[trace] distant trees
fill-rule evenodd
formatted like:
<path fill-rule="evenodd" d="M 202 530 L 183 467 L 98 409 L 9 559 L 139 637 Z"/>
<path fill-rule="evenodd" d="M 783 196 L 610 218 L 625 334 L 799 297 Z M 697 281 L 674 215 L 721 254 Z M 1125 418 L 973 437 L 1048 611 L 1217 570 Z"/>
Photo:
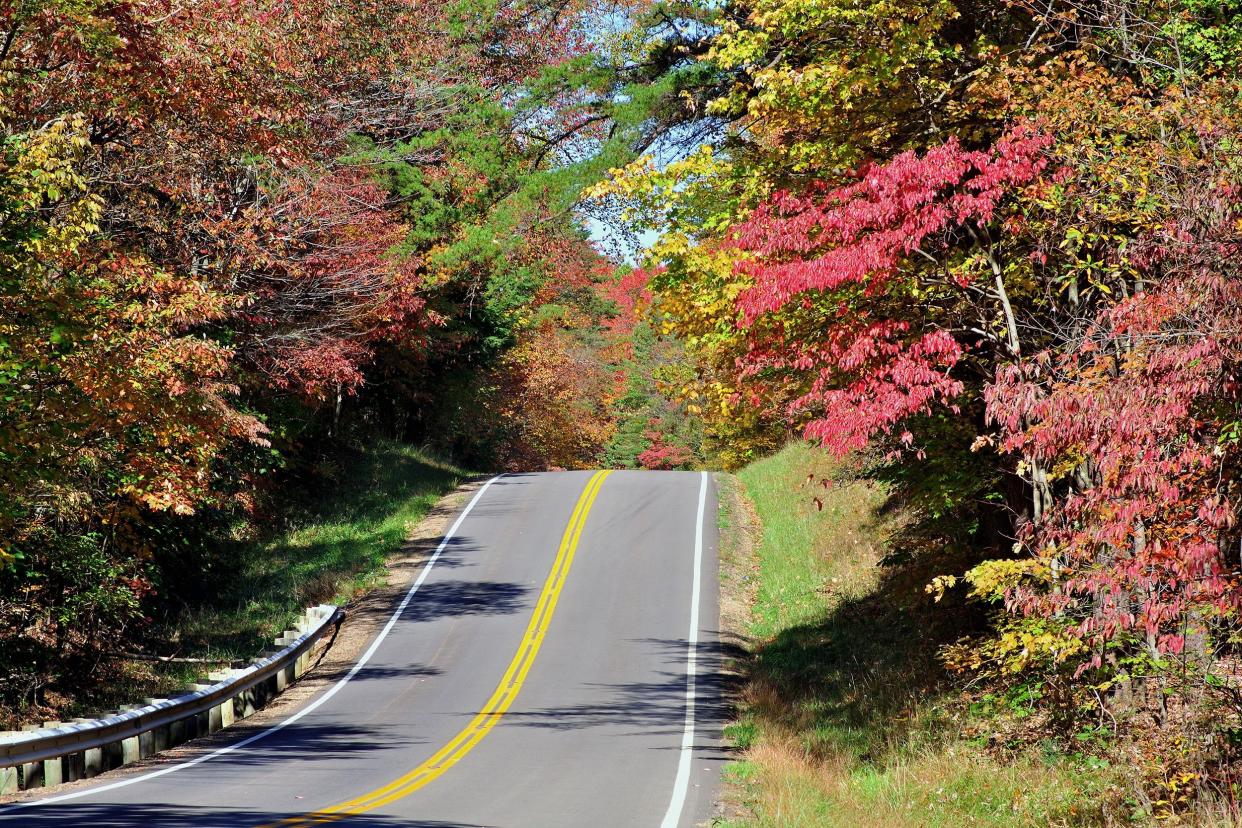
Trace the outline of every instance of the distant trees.
<path fill-rule="evenodd" d="M 643 78 L 585 50 L 591 24 L 578 3 L 375 0 L 236 2 L 228 0 L 13 0 L 0 6 L 0 363 L 0 616 L 5 628 L 0 685 L 36 695 L 53 664 L 73 657 L 88 638 L 126 635 L 151 612 L 166 546 L 205 543 L 214 526 L 253 512 L 272 473 L 318 439 L 364 428 L 403 432 L 425 439 L 451 401 L 441 390 L 459 377 L 470 408 L 493 417 L 455 423 L 511 442 L 436 437 L 433 442 L 481 449 L 467 460 L 480 464 L 567 465 L 589 463 L 608 434 L 608 417 L 576 384 L 590 374 L 573 338 L 607 314 L 594 286 L 604 276 L 573 211 L 581 187 L 652 138 L 648 115 L 617 106 L 618 90 Z M 487 388 L 522 397 L 487 407 Z M 557 382 L 580 401 L 566 409 Z"/>

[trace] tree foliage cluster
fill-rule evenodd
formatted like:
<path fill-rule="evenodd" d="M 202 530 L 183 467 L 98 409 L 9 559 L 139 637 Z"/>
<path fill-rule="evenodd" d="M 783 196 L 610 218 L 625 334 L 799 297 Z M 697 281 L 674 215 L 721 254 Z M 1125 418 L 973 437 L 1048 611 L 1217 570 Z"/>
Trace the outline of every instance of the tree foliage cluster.
<path fill-rule="evenodd" d="M 1152 774 L 1163 782 L 1169 763 L 1228 796 L 1221 764 L 1237 761 L 1236 647 L 1240 604 L 1238 451 L 1242 229 L 1242 81 L 1237 74 L 1242 18 L 1233 2 L 1042 0 L 1038 2 L 737 0 L 719 7 L 701 62 L 712 70 L 704 113 L 721 124 L 709 144 L 668 164 L 639 158 L 592 192 L 625 203 L 628 220 L 660 231 L 649 270 L 655 318 L 685 344 L 697 377 L 684 394 L 701 411 L 708 450 L 729 466 L 774 447 L 791 427 L 838 454 L 868 450 L 930 519 L 950 516 L 955 528 L 914 554 L 943 554 L 945 543 L 975 550 L 977 566 L 943 573 L 931 591 L 963 590 L 993 610 L 993 632 L 946 651 L 948 665 L 1044 700 L 1045 721 L 1105 720 L 1142 737 L 1153 720 L 1179 734 Z"/>
<path fill-rule="evenodd" d="M 677 52 L 638 64 L 624 36 L 600 32 L 600 22 L 627 12 L 543 0 L 261 0 L 13 0 L 0 4 L 0 624 L 2 703 L 34 703 L 67 670 L 81 680 L 122 638 L 140 639 L 152 616 L 185 606 L 172 571 L 219 560 L 214 538 L 246 532 L 271 515 L 285 480 L 311 472 L 326 443 L 379 433 L 434 444 L 476 467 L 572 467 L 593 463 L 612 433 L 611 374 L 595 357 L 595 339 L 616 310 L 605 295 L 611 267 L 590 245 L 575 206 L 581 190 L 685 120 L 679 72 L 702 70 Z"/>

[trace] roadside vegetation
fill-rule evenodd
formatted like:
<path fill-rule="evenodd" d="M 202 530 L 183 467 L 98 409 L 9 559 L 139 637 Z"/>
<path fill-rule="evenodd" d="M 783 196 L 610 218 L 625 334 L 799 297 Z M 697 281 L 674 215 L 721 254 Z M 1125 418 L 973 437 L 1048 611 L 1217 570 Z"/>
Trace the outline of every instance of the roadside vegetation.
<path fill-rule="evenodd" d="M 442 496 L 472 475 L 467 471 L 440 461 L 425 451 L 386 439 L 363 447 L 341 448 L 314 466 L 315 477 L 290 486 L 281 513 L 260 525 L 234 525 L 243 535 L 188 549 L 165 571 L 158 592 L 169 597 L 153 608 L 158 614 L 120 650 L 96 652 L 81 674 L 70 671 L 39 695 L 36 703 L 0 709 L 0 725 L 14 725 L 22 721 L 86 716 L 142 698 L 175 692 L 210 669 L 252 659 L 307 606 L 325 602 L 348 606 L 361 592 L 383 583 L 386 561 L 401 548 L 413 529 Z M 169 656 L 186 661 L 157 661 L 155 656 Z"/>
<path fill-rule="evenodd" d="M 348 605 L 358 594 L 382 582 L 386 563 L 441 497 L 471 476 L 470 472 L 441 461 L 424 450 L 388 440 L 378 440 L 366 446 L 339 449 L 334 457 L 316 464 L 316 477 L 293 489 L 275 528 L 250 539 L 240 539 L 186 570 L 206 576 L 196 591 L 187 582 L 172 590 L 185 602 L 182 610 L 171 614 L 169 627 L 153 631 L 155 639 L 198 653 L 235 658 L 251 657 L 308 605 L 326 602 Z"/>
<path fill-rule="evenodd" d="M 1133 772 L 1093 732 L 1078 751 L 1066 751 L 1052 741 L 1032 746 L 998 744 L 983 736 L 1007 718 L 1024 715 L 1023 702 L 982 705 L 983 695 L 955 686 L 937 657 L 941 647 L 956 640 L 968 618 L 956 617 L 946 624 L 945 616 L 925 592 L 926 565 L 886 561 L 896 537 L 914 516 L 893 501 L 886 487 L 805 443 L 796 443 L 739 471 L 740 486 L 759 519 L 750 544 L 729 536 L 738 523 L 727 515 L 725 548 L 754 558 L 725 564 L 755 575 L 753 585 L 725 578 L 725 590 L 750 594 L 749 657 L 742 660 L 737 720 L 726 729 L 726 737 L 741 753 L 725 772 L 738 815 L 725 826 L 864 826 L 868 828 L 1145 824 L 1149 820 L 1132 796 Z"/>

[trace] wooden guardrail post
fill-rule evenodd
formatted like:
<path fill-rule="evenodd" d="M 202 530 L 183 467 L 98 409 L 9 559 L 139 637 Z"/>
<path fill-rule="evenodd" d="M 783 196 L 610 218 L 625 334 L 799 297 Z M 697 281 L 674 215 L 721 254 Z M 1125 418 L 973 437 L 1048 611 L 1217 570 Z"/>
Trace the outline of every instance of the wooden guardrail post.
<path fill-rule="evenodd" d="M 168 728 L 168 738 L 169 746 L 175 746 L 183 743 L 194 737 L 189 732 L 190 725 L 194 724 L 197 720 L 193 717 L 186 717 L 178 720 L 171 723 Z"/>
<path fill-rule="evenodd" d="M 160 726 L 148 730 L 150 753 L 148 754 L 144 751 L 145 755 L 150 755 L 167 750 L 170 746 L 170 726 Z M 147 706 L 158 705 L 168 701 L 167 699 L 161 698 L 145 698 L 143 704 Z"/>
<path fill-rule="evenodd" d="M 85 759 L 84 752 L 75 752 L 62 757 L 62 764 L 63 782 L 69 782 L 78 781 L 85 778 Z"/>
<path fill-rule="evenodd" d="M 102 769 L 102 750 L 98 748 L 92 748 L 70 756 L 72 771 L 71 776 L 73 781 L 98 775 Z M 93 719 L 78 717 L 70 720 L 74 723 L 89 724 Z"/>
<path fill-rule="evenodd" d="M 226 728 L 232 725 L 235 721 L 233 697 L 229 696 L 221 701 L 213 710 L 213 724 L 218 715 L 219 727 Z M 213 685 L 229 679 L 232 675 L 232 670 L 219 670 L 208 673 L 208 680 Z"/>
<path fill-rule="evenodd" d="M 123 745 L 122 741 L 114 741 L 103 745 L 100 749 L 101 751 L 101 772 L 113 769 L 124 765 L 123 750 Z M 120 713 L 119 709 L 107 711 L 104 718 L 109 717 Z"/>
<path fill-rule="evenodd" d="M 257 684 L 252 687 L 242 691 L 235 699 L 235 714 L 238 719 L 248 718 L 263 706 L 264 696 L 264 684 Z"/>
<path fill-rule="evenodd" d="M 20 765 L 21 777 L 20 783 L 23 790 L 28 790 L 42 785 L 42 762 L 30 762 Z M 22 731 L 28 732 L 39 730 L 39 725 L 27 725 L 22 727 Z"/>
<path fill-rule="evenodd" d="M 66 757 L 57 757 L 44 760 L 43 765 L 43 787 L 50 787 L 61 784 L 65 781 L 64 766 Z M 60 726 L 64 722 L 56 721 L 43 721 L 42 728 L 52 728 Z"/>
<path fill-rule="evenodd" d="M 181 719 L 182 727 L 182 742 L 190 740 L 206 734 L 206 718 L 201 714 L 191 714 Z M 196 692 L 196 685 L 192 683 L 182 690 L 182 694 L 188 694 Z"/>
<path fill-rule="evenodd" d="M 3 796 L 15 793 L 20 790 L 20 776 L 18 767 L 6 767 L 0 769 L 0 796 Z M 14 735 L 21 731 L 0 731 L 0 737 Z"/>
<path fill-rule="evenodd" d="M 277 671 L 267 680 L 256 686 L 256 690 L 260 693 L 264 705 L 268 701 L 281 693 L 284 686 L 281 671 Z M 280 653 L 278 648 L 268 648 L 260 653 L 259 659 L 268 659 L 276 656 Z"/>
<path fill-rule="evenodd" d="M 216 705 L 198 715 L 197 720 L 197 728 L 200 735 L 208 735 L 216 732 L 223 727 L 220 706 Z M 199 692 L 208 690 L 214 686 L 209 679 L 204 681 L 197 682 L 191 686 L 192 691 Z"/>
<path fill-rule="evenodd" d="M 129 764 L 139 761 L 147 755 L 143 753 L 143 744 L 140 736 L 132 736 L 121 741 L 121 760 L 122 764 Z M 132 710 L 138 709 L 140 705 L 123 705 L 119 711 L 123 713 Z"/>
<path fill-rule="evenodd" d="M 262 706 L 260 699 L 261 689 L 257 686 L 245 691 L 237 697 L 238 703 L 236 712 L 238 718 L 243 719 L 250 717 Z"/>
<path fill-rule="evenodd" d="M 139 761 L 142 757 L 140 740 L 138 736 L 134 736 L 121 741 L 121 765 L 130 764 Z"/>
<path fill-rule="evenodd" d="M 299 667 L 301 660 L 300 656 L 289 665 L 281 672 L 285 672 L 285 686 L 292 684 L 300 677 Z M 298 639 L 299 632 L 295 629 L 291 629 L 285 631 L 282 637 L 276 640 L 282 646 L 288 646 Z"/>
<path fill-rule="evenodd" d="M 299 616 L 295 623 L 295 628 L 299 637 L 313 626 L 313 622 L 316 610 L 311 610 Z M 307 648 L 304 652 L 300 654 L 296 662 L 296 667 L 295 674 L 299 678 L 306 673 L 309 669 L 311 661 L 311 649 Z"/>

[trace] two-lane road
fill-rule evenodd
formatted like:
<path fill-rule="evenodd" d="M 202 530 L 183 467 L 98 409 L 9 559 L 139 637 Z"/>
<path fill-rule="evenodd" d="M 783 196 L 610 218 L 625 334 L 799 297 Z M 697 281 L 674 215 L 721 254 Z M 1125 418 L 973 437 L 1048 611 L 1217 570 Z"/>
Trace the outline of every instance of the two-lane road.
<path fill-rule="evenodd" d="M 489 482 L 466 507 L 384 629 L 348 676 L 271 729 L 186 764 L 117 780 L 100 777 L 93 786 L 16 809 L 0 809 L 0 825 L 171 828 L 346 826 L 503 826 L 545 828 L 584 826 L 693 826 L 709 821 L 722 757 L 718 741 L 724 706 L 719 679 L 715 491 L 707 474 L 623 471 L 504 475 Z"/>

